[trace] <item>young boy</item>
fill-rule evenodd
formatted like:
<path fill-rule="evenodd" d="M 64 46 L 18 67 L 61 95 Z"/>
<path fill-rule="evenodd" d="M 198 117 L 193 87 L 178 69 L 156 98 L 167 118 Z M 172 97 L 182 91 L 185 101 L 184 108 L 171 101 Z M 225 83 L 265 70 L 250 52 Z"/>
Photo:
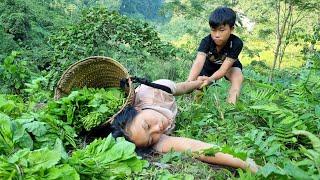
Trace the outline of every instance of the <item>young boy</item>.
<path fill-rule="evenodd" d="M 209 24 L 211 28 L 211 34 L 203 38 L 198 49 L 198 53 L 190 71 L 189 76 L 187 81 L 192 81 L 198 78 L 206 78 L 206 79 L 202 86 L 203 87 L 210 84 L 216 80 L 224 77 L 231 82 L 231 86 L 229 90 L 229 95 L 227 101 L 230 103 L 235 104 L 238 97 L 240 93 L 241 87 L 243 81 L 242 66 L 238 58 L 243 46 L 242 40 L 238 37 L 232 34 L 234 27 L 236 18 L 236 14 L 232 9 L 225 7 L 219 7 L 212 12 L 209 19 Z"/>

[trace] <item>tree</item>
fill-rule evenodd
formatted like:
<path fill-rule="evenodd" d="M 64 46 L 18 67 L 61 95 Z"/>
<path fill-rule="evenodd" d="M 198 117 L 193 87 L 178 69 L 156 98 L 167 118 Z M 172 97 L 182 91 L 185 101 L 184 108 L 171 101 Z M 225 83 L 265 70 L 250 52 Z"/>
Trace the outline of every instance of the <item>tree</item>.
<path fill-rule="evenodd" d="M 300 22 L 310 14 L 310 12 L 314 10 L 319 9 L 319 3 L 316 3 L 316 1 L 292 0 L 277 0 L 274 7 L 276 11 L 276 27 L 275 31 L 276 37 L 276 43 L 274 51 L 274 58 L 273 63 L 269 77 L 269 81 L 271 81 L 273 76 L 274 70 L 278 63 L 278 68 L 280 68 L 286 48 L 290 42 L 296 26 Z"/>
<path fill-rule="evenodd" d="M 26 4 L 25 2 L 21 1 L 9 0 L 7 0 L 2 3 L 1 2 L 0 10 L 1 14 L 0 19 L 0 21 L 3 25 L 4 32 L 13 35 L 13 39 L 16 41 L 21 40 L 19 41 L 23 41 L 27 39 L 29 31 L 30 31 L 31 27 L 31 18 L 30 14 L 31 10 L 30 9 Z"/>
<path fill-rule="evenodd" d="M 120 11 L 123 14 L 128 14 L 132 15 L 134 14 L 139 15 L 139 14 L 143 16 L 146 19 L 155 19 L 159 18 L 158 12 L 163 3 L 163 0 L 122 0 Z"/>

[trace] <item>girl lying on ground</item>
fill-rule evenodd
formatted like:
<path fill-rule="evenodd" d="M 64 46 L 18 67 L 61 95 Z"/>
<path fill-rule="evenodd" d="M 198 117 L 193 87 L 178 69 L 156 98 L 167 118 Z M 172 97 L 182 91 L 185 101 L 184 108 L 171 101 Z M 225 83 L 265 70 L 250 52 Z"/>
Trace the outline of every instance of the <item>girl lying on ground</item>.
<path fill-rule="evenodd" d="M 211 144 L 189 138 L 169 136 L 175 125 L 175 119 L 177 112 L 177 105 L 174 96 L 185 94 L 201 87 L 205 79 L 197 78 L 199 79 L 195 81 L 176 83 L 169 80 L 158 80 L 153 83 L 160 84 L 170 88 L 172 92 L 172 94 L 166 92 L 162 90 L 143 85 L 136 88 L 134 107 L 128 107 L 116 117 L 112 124 L 112 133 L 114 137 L 123 136 L 128 140 L 134 143 L 138 147 L 151 147 L 158 152 L 165 153 L 173 149 L 175 151 L 181 152 L 189 150 L 193 152 L 201 151 L 212 147 Z M 257 172 L 258 166 L 252 161 L 244 161 L 229 154 L 219 152 L 212 156 L 201 155 L 197 158 L 202 161 L 213 164 L 230 166 L 236 168 L 248 169 L 253 172 Z"/>

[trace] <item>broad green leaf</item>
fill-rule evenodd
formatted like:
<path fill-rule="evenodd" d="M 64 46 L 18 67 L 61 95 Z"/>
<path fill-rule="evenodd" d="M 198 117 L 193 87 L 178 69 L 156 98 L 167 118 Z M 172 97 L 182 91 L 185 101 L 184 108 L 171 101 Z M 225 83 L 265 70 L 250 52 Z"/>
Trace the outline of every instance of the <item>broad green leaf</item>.
<path fill-rule="evenodd" d="M 128 159 L 134 156 L 135 156 L 135 148 L 136 148 L 134 144 L 125 140 L 123 137 L 120 137 L 116 139 L 116 141 L 117 143 L 113 146 L 114 150 L 120 152 L 122 153 L 122 159 Z M 110 151 L 112 150 L 111 148 Z"/>
<path fill-rule="evenodd" d="M 96 149 L 95 147 L 94 153 L 102 153 L 107 151 L 114 145 L 115 141 L 111 134 L 109 134 L 107 138 L 103 140 L 101 145 L 99 145 Z"/>
<path fill-rule="evenodd" d="M 31 168 L 29 170 L 32 172 L 36 172 L 40 170 L 48 169 L 52 167 L 57 164 L 60 160 L 61 158 L 61 154 L 57 153 L 56 151 L 47 149 L 48 148 L 42 148 L 44 149 L 40 149 L 33 151 L 30 152 L 27 158 Z"/>
<path fill-rule="evenodd" d="M 131 169 L 134 173 L 136 173 L 141 172 L 143 168 L 149 166 L 149 164 L 147 160 L 141 160 L 141 159 L 136 157 L 132 157 L 132 158 L 125 161 L 125 162 Z"/>
<path fill-rule="evenodd" d="M 43 136 L 47 131 L 46 123 L 37 121 L 34 121 L 29 123 L 23 124 L 24 128 L 26 128 L 28 132 L 29 132 L 35 135 L 36 136 Z"/>
<path fill-rule="evenodd" d="M 110 134 L 107 138 L 103 139 L 97 139 L 91 143 L 84 149 L 80 149 L 75 151 L 69 159 L 68 163 L 75 168 L 81 177 L 85 179 L 91 177 L 106 179 L 119 178 L 123 178 L 129 175 L 134 172 L 141 172 L 142 168 L 146 166 L 146 161 L 142 160 L 138 158 L 134 151 L 135 146 L 131 143 L 124 140 L 124 138 L 118 138 L 115 142 L 115 140 Z"/>
<path fill-rule="evenodd" d="M 103 104 L 100 106 L 99 107 L 96 111 L 102 113 L 106 113 L 111 110 L 106 106 L 108 105 L 105 104 Z"/>
<path fill-rule="evenodd" d="M 14 110 L 15 106 L 14 101 L 5 99 L 4 97 L 0 96 L 0 110 L 3 112 L 8 113 Z"/>
<path fill-rule="evenodd" d="M 59 157 L 60 155 L 62 159 L 66 160 L 68 158 L 68 154 L 66 152 L 62 142 L 59 138 L 57 138 L 54 146 L 54 151 L 55 151 L 60 154 Z"/>
<path fill-rule="evenodd" d="M 108 174 L 112 180 L 113 177 L 123 178 L 130 175 L 133 171 L 132 170 L 128 165 L 125 160 L 124 162 L 123 162 L 110 163 L 109 167 L 110 166 Z"/>
<path fill-rule="evenodd" d="M 11 128 L 11 122 L 10 117 L 4 114 L 0 113 L 0 149 L 0 153 L 9 153 L 13 150 L 14 146 L 13 137 L 13 132 Z"/>
<path fill-rule="evenodd" d="M 8 162 L 12 163 L 16 163 L 20 160 L 24 160 L 26 162 L 24 163 L 20 163 L 22 162 L 18 163 L 21 164 L 25 166 L 29 165 L 28 164 L 26 160 L 27 160 L 27 157 L 30 151 L 30 149 L 22 149 L 16 152 L 8 158 Z"/>
<path fill-rule="evenodd" d="M 32 139 L 29 134 L 25 131 L 24 131 L 22 136 L 20 138 L 16 140 L 15 145 L 16 147 L 14 148 L 18 149 L 18 147 L 22 148 L 33 149 L 34 143 Z"/>
<path fill-rule="evenodd" d="M 76 170 L 74 168 L 67 164 L 62 164 L 64 165 L 60 165 L 50 168 L 48 172 L 44 178 L 44 179 L 51 180 L 80 180 L 80 177 Z"/>

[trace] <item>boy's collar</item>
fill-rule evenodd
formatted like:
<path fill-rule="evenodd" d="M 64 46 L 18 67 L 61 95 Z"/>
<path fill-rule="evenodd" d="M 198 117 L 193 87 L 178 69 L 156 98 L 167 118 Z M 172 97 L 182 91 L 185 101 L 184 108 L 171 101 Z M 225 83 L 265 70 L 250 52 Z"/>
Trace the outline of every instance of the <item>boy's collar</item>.
<path fill-rule="evenodd" d="M 234 35 L 232 34 L 231 33 L 227 41 L 226 46 L 229 46 L 227 47 L 232 48 L 233 44 L 231 40 L 231 37 Z"/>
<path fill-rule="evenodd" d="M 231 36 L 233 36 L 233 34 L 230 34 L 230 36 L 227 41 L 227 42 L 223 48 L 221 49 L 224 49 L 226 47 L 232 48 L 233 46 L 232 39 L 231 41 Z M 214 41 L 211 37 L 211 34 L 210 37 L 211 41 L 215 44 L 216 47 L 216 45 Z M 215 50 L 216 52 L 216 49 Z"/>

